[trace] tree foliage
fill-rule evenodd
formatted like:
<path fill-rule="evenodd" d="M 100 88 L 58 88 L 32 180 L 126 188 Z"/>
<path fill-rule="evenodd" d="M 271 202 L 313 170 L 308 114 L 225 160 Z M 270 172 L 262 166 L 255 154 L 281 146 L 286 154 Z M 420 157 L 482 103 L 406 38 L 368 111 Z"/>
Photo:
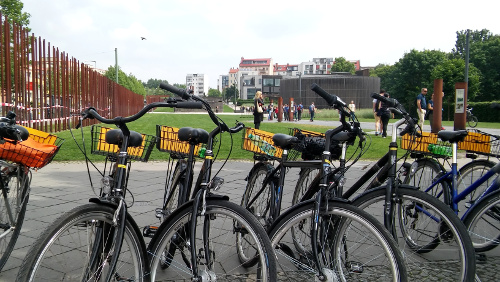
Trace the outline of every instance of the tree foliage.
<path fill-rule="evenodd" d="M 29 31 L 32 31 L 28 26 L 30 22 L 29 18 L 32 16 L 26 12 L 22 12 L 24 5 L 21 1 L 17 0 L 0 0 L 0 12 L 5 16 L 7 16 L 9 23 L 15 22 L 20 25 L 24 27 Z"/>
<path fill-rule="evenodd" d="M 118 83 L 128 89 L 136 93 L 144 96 L 146 95 L 146 91 L 142 83 L 135 76 L 131 74 L 127 75 L 119 68 L 118 71 Z M 116 81 L 116 68 L 113 66 L 109 66 L 104 75 L 105 76 L 111 80 Z"/>
<path fill-rule="evenodd" d="M 208 97 L 220 97 L 222 96 L 221 92 L 217 89 L 210 88 L 208 92 Z"/>
<path fill-rule="evenodd" d="M 233 85 L 229 87 L 224 89 L 222 93 L 223 94 L 223 98 L 226 102 L 233 101 L 234 101 L 235 95 L 237 99 L 239 96 L 239 92 L 235 85 Z"/>
<path fill-rule="evenodd" d="M 354 64 L 348 61 L 343 57 L 338 57 L 334 59 L 336 60 L 335 61 L 331 68 L 331 72 L 348 72 L 352 74 L 354 74 L 356 70 L 356 68 Z"/>

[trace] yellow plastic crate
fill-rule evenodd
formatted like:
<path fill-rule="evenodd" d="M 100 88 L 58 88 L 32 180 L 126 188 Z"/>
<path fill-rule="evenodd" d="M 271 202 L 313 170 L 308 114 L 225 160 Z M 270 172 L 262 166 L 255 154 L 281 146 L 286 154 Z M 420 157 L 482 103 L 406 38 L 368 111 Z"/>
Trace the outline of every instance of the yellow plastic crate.
<path fill-rule="evenodd" d="M 274 134 L 272 133 L 257 129 L 247 127 L 243 132 L 243 136 L 242 149 L 253 152 L 257 154 L 266 155 L 272 158 L 278 159 L 281 158 L 283 151 L 282 149 L 275 146 L 272 138 Z"/>
<path fill-rule="evenodd" d="M 157 136 L 159 139 L 157 145 L 157 149 L 162 152 L 167 152 L 171 154 L 176 154 L 181 156 L 179 157 L 186 157 L 189 152 L 189 143 L 184 141 L 180 141 L 178 138 L 178 134 L 179 128 L 171 127 L 169 126 L 157 125 Z M 194 154 L 197 156 L 200 149 L 203 145 L 199 144 L 195 146 Z"/>

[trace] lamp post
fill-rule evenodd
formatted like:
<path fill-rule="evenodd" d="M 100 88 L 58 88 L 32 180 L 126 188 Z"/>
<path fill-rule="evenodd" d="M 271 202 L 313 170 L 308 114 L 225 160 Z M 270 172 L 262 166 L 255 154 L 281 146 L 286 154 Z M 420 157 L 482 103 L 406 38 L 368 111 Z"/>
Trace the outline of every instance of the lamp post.
<path fill-rule="evenodd" d="M 237 88 L 237 80 L 235 80 L 234 85 L 234 108 L 236 111 L 236 104 Z"/>
<path fill-rule="evenodd" d="M 301 72 L 299 72 L 295 75 L 299 76 L 299 102 L 303 102 L 301 100 L 301 90 L 302 92 L 301 88 L 302 90 L 301 83 L 301 74 L 302 76 Z"/>

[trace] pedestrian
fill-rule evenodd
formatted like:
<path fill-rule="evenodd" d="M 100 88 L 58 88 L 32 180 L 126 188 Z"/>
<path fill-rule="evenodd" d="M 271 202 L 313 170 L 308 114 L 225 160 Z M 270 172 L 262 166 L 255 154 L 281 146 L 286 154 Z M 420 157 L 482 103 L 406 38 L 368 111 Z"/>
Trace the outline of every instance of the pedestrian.
<path fill-rule="evenodd" d="M 382 137 L 385 138 L 387 137 L 387 128 L 391 115 L 391 113 L 389 109 L 387 104 L 379 101 L 378 104 L 378 108 L 377 115 L 380 117 L 382 130 Z M 384 97 L 389 98 L 389 93 L 384 93 Z"/>
<path fill-rule="evenodd" d="M 418 124 L 422 132 L 423 130 L 423 128 L 425 117 L 427 106 L 425 95 L 427 95 L 427 88 L 422 88 L 420 94 L 418 94 L 416 99 L 417 109 L 418 118 L 419 118 Z"/>
<path fill-rule="evenodd" d="M 293 110 L 292 108 L 293 113 L 293 117 L 294 121 L 297 121 L 297 106 L 294 102 L 293 105 Z"/>
<path fill-rule="evenodd" d="M 298 115 L 298 119 L 300 122 L 302 113 L 303 109 L 303 106 L 301 102 L 299 102 L 299 104 L 297 108 Z"/>
<path fill-rule="evenodd" d="M 260 125 L 260 124 L 263 120 L 263 104 L 262 93 L 261 91 L 257 91 L 254 98 L 254 112 L 253 110 L 254 119 L 255 129 L 259 129 Z"/>
<path fill-rule="evenodd" d="M 350 109 L 351 118 L 354 122 L 355 116 L 356 107 L 353 100 L 350 101 L 352 102 L 348 105 L 349 111 Z"/>
<path fill-rule="evenodd" d="M 377 99 L 373 99 L 372 104 L 373 102 L 373 112 L 375 120 L 375 135 L 378 136 L 381 132 L 381 120 L 379 115 L 378 117 L 378 101 Z M 379 95 L 383 95 L 385 94 L 385 90 L 383 89 L 381 89 Z"/>
<path fill-rule="evenodd" d="M 289 119 L 289 108 L 288 104 L 285 104 L 284 107 L 284 117 L 285 121 L 288 121 Z"/>
<path fill-rule="evenodd" d="M 313 101 L 309 107 L 310 119 L 311 122 L 313 122 L 314 118 L 315 111 L 316 109 L 314 103 Z"/>

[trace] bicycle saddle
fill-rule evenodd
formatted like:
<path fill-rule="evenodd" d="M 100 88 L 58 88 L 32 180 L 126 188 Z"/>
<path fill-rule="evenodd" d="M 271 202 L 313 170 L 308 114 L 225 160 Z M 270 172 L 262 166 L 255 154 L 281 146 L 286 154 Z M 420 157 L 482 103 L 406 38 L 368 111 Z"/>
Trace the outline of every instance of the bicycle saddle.
<path fill-rule="evenodd" d="M 209 133 L 205 130 L 198 128 L 184 127 L 179 129 L 178 133 L 178 137 L 180 141 L 186 141 L 193 145 L 201 143 L 207 143 L 209 139 Z"/>
<path fill-rule="evenodd" d="M 299 142 L 301 141 L 296 137 L 284 134 L 278 133 L 279 134 L 274 134 L 272 139 L 275 145 L 285 150 L 288 150 L 293 148 L 293 146 Z"/>
<path fill-rule="evenodd" d="M 121 145 L 123 141 L 123 132 L 119 129 L 112 129 L 108 131 L 107 130 L 105 137 L 105 141 L 110 144 L 121 146 Z M 128 147 L 138 147 L 142 145 L 143 139 L 141 134 L 137 132 L 133 131 L 130 131 L 130 137 Z"/>
<path fill-rule="evenodd" d="M 452 131 L 448 131 L 442 130 L 443 131 L 439 131 L 437 135 L 443 141 L 447 141 L 451 143 L 457 143 L 463 141 L 468 134 L 469 133 L 465 130 Z"/>
<path fill-rule="evenodd" d="M 344 142 L 351 140 L 356 135 L 350 132 L 339 132 L 331 137 L 332 142 L 333 141 Z"/>

